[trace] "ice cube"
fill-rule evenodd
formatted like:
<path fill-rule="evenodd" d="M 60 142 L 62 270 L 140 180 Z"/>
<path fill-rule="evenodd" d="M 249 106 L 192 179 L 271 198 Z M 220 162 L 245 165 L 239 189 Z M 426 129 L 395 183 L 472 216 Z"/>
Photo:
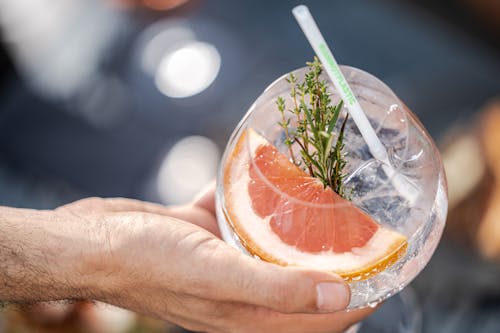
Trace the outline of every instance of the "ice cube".
<path fill-rule="evenodd" d="M 374 159 L 371 159 L 362 165 L 352 174 L 346 180 L 345 185 L 349 195 L 351 192 L 351 199 L 354 204 L 365 211 L 376 220 L 380 223 L 402 231 L 404 224 L 405 217 L 409 215 L 410 205 L 408 200 L 396 190 L 393 183 L 391 182 L 383 168 L 383 163 Z"/>

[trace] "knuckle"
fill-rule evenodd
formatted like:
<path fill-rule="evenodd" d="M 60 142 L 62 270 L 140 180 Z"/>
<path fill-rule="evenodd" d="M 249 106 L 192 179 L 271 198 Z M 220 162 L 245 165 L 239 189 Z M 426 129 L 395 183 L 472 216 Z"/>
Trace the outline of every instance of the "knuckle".
<path fill-rule="evenodd" d="M 99 205 L 105 202 L 105 199 L 98 197 L 89 197 L 87 198 L 82 199 L 78 201 L 77 200 L 77 204 L 84 206 L 90 206 Z"/>
<path fill-rule="evenodd" d="M 88 197 L 65 205 L 58 208 L 59 211 L 85 211 L 90 210 L 101 207 L 105 204 L 105 199 L 97 197 Z"/>
<path fill-rule="evenodd" d="M 181 241 L 181 245 L 182 243 L 192 255 L 197 257 L 201 264 L 208 266 L 203 268 L 210 269 L 211 264 L 216 260 L 220 254 L 222 250 L 221 245 L 221 241 L 216 238 L 211 234 L 203 230 L 195 230 L 197 231 L 192 231 L 185 235 Z"/>
<path fill-rule="evenodd" d="M 182 273 L 185 277 L 184 284 L 177 286 L 178 292 L 196 295 L 202 295 L 206 296 L 211 294 L 215 290 L 219 290 L 221 281 L 213 281 L 210 277 L 215 265 L 214 258 L 220 251 L 220 241 L 215 238 L 206 232 L 201 232 L 195 231 L 193 232 L 183 233 L 182 237 L 178 237 L 175 247 L 171 251 L 178 254 L 183 254 L 188 253 L 192 260 L 184 261 L 182 265 Z"/>
<path fill-rule="evenodd" d="M 89 197 L 87 198 L 81 199 L 67 204 L 59 207 L 55 209 L 56 212 L 62 214 L 66 217 L 70 216 L 79 218 L 85 213 L 87 214 L 91 212 L 102 211 L 104 203 L 104 199 L 97 197 Z"/>

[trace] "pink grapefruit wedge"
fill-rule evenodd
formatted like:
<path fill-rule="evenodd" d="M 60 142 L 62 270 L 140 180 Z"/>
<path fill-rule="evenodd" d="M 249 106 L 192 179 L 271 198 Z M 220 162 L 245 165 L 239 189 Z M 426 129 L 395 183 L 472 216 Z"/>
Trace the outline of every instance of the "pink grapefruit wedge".
<path fill-rule="evenodd" d="M 329 188 L 325 188 L 319 180 L 310 176 L 294 164 L 265 139 L 253 130 L 247 130 L 240 137 L 225 167 L 224 180 L 224 196 L 228 221 L 248 251 L 252 254 L 266 261 L 282 265 L 302 266 L 335 272 L 348 281 L 365 279 L 385 269 L 394 263 L 405 253 L 407 246 L 406 237 L 377 223 L 367 214 L 347 200 L 341 197 Z"/>

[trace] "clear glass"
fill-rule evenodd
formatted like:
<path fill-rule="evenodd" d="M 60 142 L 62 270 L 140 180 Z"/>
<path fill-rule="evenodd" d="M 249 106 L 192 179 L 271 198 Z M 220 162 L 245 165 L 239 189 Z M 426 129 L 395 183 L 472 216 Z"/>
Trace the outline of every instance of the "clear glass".
<path fill-rule="evenodd" d="M 351 327 L 346 333 L 421 333 L 422 329 L 422 313 L 415 295 L 411 287 L 407 287 L 401 292 L 390 298 L 379 307 L 374 315 L 372 315 L 360 323 Z"/>
<path fill-rule="evenodd" d="M 359 69 L 343 66 L 342 71 L 381 141 L 387 149 L 392 166 L 400 176 L 405 178 L 418 193 L 416 200 L 409 199 L 394 183 L 395 176 L 388 177 L 383 163 L 373 158 L 354 122 L 349 118 L 346 124 L 344 140 L 347 164 L 344 185 L 351 195 L 351 202 L 387 229 L 394 230 L 406 237 L 408 245 L 396 261 L 380 270 L 376 267 L 367 273 L 348 280 L 352 295 L 350 305 L 351 309 L 375 305 L 402 290 L 427 264 L 439 241 L 444 227 L 447 210 L 447 190 L 445 177 L 439 153 L 431 138 L 416 117 L 398 97 L 382 82 L 373 76 Z M 282 127 L 278 124 L 281 116 L 276 107 L 276 99 L 280 96 L 286 100 L 287 105 L 291 105 L 290 88 L 286 74 L 271 84 L 250 108 L 232 135 L 224 153 L 219 173 L 216 200 L 218 221 L 224 240 L 241 251 L 261 259 L 266 257 L 252 251 L 239 233 L 235 223 L 229 216 L 226 196 L 228 184 L 226 173 L 236 149 L 244 151 L 251 162 L 248 134 L 240 147 L 236 147 L 242 135 L 252 129 L 270 142 L 281 152 L 290 157 Z M 326 214 L 330 210 L 337 208 L 333 203 L 310 204 L 284 193 L 267 181 L 270 189 L 286 200 L 316 210 L 318 214 Z M 297 264 L 317 269 L 328 269 L 327 259 L 318 260 L 305 256 L 298 259 Z M 308 68 L 301 68 L 293 72 L 300 82 Z M 331 83 L 329 87 L 332 94 L 332 102 L 336 103 L 340 99 Z M 237 186 L 238 192 L 248 191 L 244 180 Z M 258 177 L 266 177 L 256 167 Z M 338 133 L 342 118 L 335 129 Z M 256 232 L 253 239 L 260 237 Z"/>

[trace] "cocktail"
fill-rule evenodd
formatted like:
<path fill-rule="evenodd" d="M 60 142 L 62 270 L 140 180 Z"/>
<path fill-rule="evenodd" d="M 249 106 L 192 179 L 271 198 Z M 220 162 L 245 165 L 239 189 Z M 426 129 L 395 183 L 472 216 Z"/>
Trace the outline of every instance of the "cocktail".
<path fill-rule="evenodd" d="M 218 221 L 224 240 L 242 251 L 259 259 L 281 265 L 306 267 L 334 272 L 344 278 L 349 284 L 352 293 L 349 309 L 372 306 L 401 291 L 427 264 L 438 243 L 445 223 L 447 208 L 446 181 L 439 153 L 432 140 L 416 117 L 384 83 L 362 70 L 345 66 L 339 67 L 353 98 L 363 112 L 366 122 L 356 117 L 342 88 L 316 59 L 305 67 L 284 75 L 266 88 L 249 110 L 232 135 L 222 159 L 217 190 Z"/>

